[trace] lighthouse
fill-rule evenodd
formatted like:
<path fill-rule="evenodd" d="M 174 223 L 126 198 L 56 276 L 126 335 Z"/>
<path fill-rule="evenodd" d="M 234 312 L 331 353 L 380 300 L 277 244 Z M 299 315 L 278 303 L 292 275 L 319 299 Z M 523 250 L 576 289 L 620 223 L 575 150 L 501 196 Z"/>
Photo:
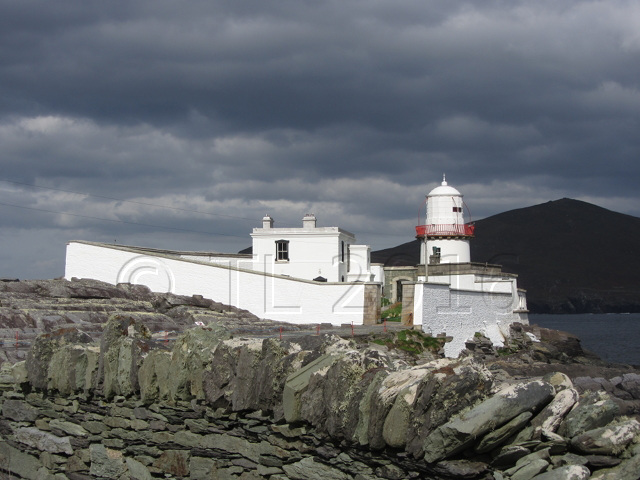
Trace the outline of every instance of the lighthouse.
<path fill-rule="evenodd" d="M 442 183 L 431 191 L 427 196 L 426 220 L 424 225 L 416 226 L 416 237 L 421 240 L 421 256 L 420 263 L 424 265 L 446 263 L 470 263 L 470 249 L 469 240 L 474 236 L 474 225 L 464 223 L 464 211 L 463 195 L 456 189 L 447 184 L 444 174 Z"/>

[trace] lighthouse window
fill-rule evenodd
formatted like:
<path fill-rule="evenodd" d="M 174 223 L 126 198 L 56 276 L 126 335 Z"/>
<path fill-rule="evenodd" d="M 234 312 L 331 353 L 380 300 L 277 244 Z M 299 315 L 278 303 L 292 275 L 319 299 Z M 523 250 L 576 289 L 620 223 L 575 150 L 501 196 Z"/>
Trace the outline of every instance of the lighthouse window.
<path fill-rule="evenodd" d="M 462 207 L 458 207 L 454 206 L 453 208 L 453 212 L 462 212 Z"/>
<path fill-rule="evenodd" d="M 289 241 L 285 240 L 277 240 L 276 243 L 276 261 L 289 261 Z"/>

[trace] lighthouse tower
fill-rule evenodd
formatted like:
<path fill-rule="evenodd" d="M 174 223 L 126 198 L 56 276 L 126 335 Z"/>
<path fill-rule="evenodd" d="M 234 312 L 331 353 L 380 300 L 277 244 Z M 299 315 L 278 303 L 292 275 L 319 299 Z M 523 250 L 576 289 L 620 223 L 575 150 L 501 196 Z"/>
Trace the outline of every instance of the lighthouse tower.
<path fill-rule="evenodd" d="M 421 258 L 420 263 L 424 265 L 444 263 L 470 263 L 470 250 L 469 239 L 473 237 L 475 226 L 466 224 L 464 220 L 462 193 L 447 184 L 445 175 L 440 186 L 433 189 L 427 196 L 427 208 L 425 224 L 416 227 L 417 238 L 421 239 Z"/>

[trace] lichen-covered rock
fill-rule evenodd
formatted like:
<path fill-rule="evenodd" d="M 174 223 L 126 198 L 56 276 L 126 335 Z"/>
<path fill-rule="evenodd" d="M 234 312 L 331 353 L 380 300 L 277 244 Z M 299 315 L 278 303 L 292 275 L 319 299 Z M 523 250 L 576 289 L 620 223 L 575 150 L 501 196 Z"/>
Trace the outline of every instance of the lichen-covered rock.
<path fill-rule="evenodd" d="M 480 443 L 475 448 L 476 453 L 486 453 L 496 448 L 522 429 L 529 421 L 533 415 L 531 412 L 527 411 L 522 413 L 501 427 L 484 436 Z"/>
<path fill-rule="evenodd" d="M 48 371 L 48 388 L 59 392 L 64 395 L 68 395 L 78 392 L 86 392 L 93 388 L 95 384 L 98 372 L 99 360 L 100 353 L 98 345 L 63 345 L 56 351 L 52 355 Z"/>
<path fill-rule="evenodd" d="M 95 477 L 110 479 L 117 479 L 126 472 L 127 467 L 124 461 L 123 455 L 120 451 L 106 448 L 104 445 L 94 443 L 89 446 L 91 464 L 89 474 Z"/>
<path fill-rule="evenodd" d="M 112 315 L 106 325 L 100 342 L 100 352 L 97 382 L 102 385 L 102 394 L 108 398 L 114 395 L 130 396 L 139 391 L 138 370 L 142 363 L 142 358 L 156 345 L 150 341 L 150 332 L 145 326 L 130 316 L 122 315 Z"/>
<path fill-rule="evenodd" d="M 143 362 L 138 371 L 138 382 L 140 389 L 140 396 L 142 401 L 147 404 L 162 400 L 167 400 L 169 397 L 169 383 L 171 356 L 171 352 L 157 349 L 152 351 L 145 357 Z"/>
<path fill-rule="evenodd" d="M 539 409 L 546 405 L 552 398 L 555 389 L 549 384 L 542 381 L 535 381 L 524 384 L 518 384 L 506 388 L 468 411 L 463 413 L 436 429 L 426 437 L 423 449 L 425 453 L 424 458 L 426 462 L 433 463 L 444 459 L 468 447 L 477 439 L 493 429 L 501 426 L 525 411 Z"/>
<path fill-rule="evenodd" d="M 222 327 L 212 324 L 206 327 L 198 327 L 187 330 L 177 339 L 172 349 L 172 354 L 167 377 L 169 397 L 172 401 L 181 400 L 189 400 L 193 398 L 202 399 L 206 397 L 203 388 L 203 375 L 206 368 L 214 364 L 216 368 L 225 368 L 225 364 L 212 361 L 219 343 L 231 337 L 229 331 Z"/>
<path fill-rule="evenodd" d="M 37 389 L 44 390 L 48 389 L 49 375 L 49 366 L 54 353 L 65 345 L 82 344 L 90 343 L 92 340 L 90 336 L 76 329 L 61 329 L 49 334 L 44 334 L 37 337 L 27 355 L 26 366 L 29 381 L 32 386 Z"/>
<path fill-rule="evenodd" d="M 17 399 L 6 399 L 2 405 L 2 416 L 16 422 L 33 422 L 39 415 L 39 410 L 23 400 Z"/>
<path fill-rule="evenodd" d="M 351 476 L 333 467 L 315 461 L 311 458 L 306 458 L 292 464 L 282 466 L 288 478 L 292 480 L 351 480 Z"/>
<path fill-rule="evenodd" d="M 590 472 L 588 468 L 582 465 L 567 465 L 535 476 L 532 480 L 585 480 L 590 478 Z"/>
<path fill-rule="evenodd" d="M 579 396 L 578 392 L 572 388 L 568 388 L 559 392 L 553 399 L 539 414 L 535 416 L 531 422 L 530 427 L 526 430 L 516 439 L 516 443 L 540 438 L 542 434 L 555 433 L 565 416 L 575 404 L 578 400 Z"/>
<path fill-rule="evenodd" d="M 587 431 L 602 427 L 610 423 L 619 412 L 619 408 L 607 393 L 599 391 L 597 392 L 587 392 L 582 395 L 577 405 L 567 415 L 558 431 L 559 434 L 571 438 Z"/>
<path fill-rule="evenodd" d="M 325 372 L 316 372 L 311 376 L 307 390 L 301 397 L 301 417 L 322 431 L 340 438 L 345 436 L 344 426 L 348 423 L 349 415 L 353 413 L 349 409 L 353 397 L 357 395 L 362 386 L 360 380 L 365 371 L 363 357 L 356 351 L 350 351 L 339 357 Z"/>
<path fill-rule="evenodd" d="M 623 451 L 631 442 L 636 435 L 640 434 L 640 422 L 634 419 L 629 420 L 585 432 L 577 436 L 572 438 L 571 443 L 572 447 L 581 453 L 590 454 L 615 455 Z"/>
<path fill-rule="evenodd" d="M 470 407 L 488 396 L 493 385 L 493 377 L 485 367 L 471 359 L 457 360 L 442 359 L 429 363 L 430 373 L 423 378 L 417 390 L 412 417 L 407 430 L 407 451 L 417 458 L 423 455 L 425 439 L 433 430 L 442 425 L 458 412 Z"/>
<path fill-rule="evenodd" d="M 50 433 L 42 431 L 34 427 L 23 427 L 15 430 L 14 434 L 17 441 L 42 451 L 53 453 L 64 453 L 68 455 L 73 454 L 73 449 L 71 445 L 69 437 L 59 437 Z"/>
<path fill-rule="evenodd" d="M 637 480 L 640 476 L 640 455 L 635 455 L 629 459 L 625 459 L 618 466 L 613 468 L 600 470 L 594 473 L 591 479 L 596 480 Z"/>

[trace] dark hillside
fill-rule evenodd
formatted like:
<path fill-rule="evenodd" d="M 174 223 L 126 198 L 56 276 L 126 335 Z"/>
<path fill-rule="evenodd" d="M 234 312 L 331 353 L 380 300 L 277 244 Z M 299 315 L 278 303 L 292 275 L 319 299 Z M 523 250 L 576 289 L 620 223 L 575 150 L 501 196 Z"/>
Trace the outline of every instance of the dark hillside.
<path fill-rule="evenodd" d="M 471 243 L 471 257 L 474 262 L 500 263 L 506 271 L 520 274 L 519 285 L 527 290 L 529 307 L 532 312 L 572 312 L 576 313 L 599 312 L 640 312 L 640 218 L 611 211 L 585 202 L 569 199 L 563 199 L 529 207 L 505 212 L 476 222 L 476 236 Z M 392 248 L 372 253 L 372 261 L 394 265 L 410 265 L 419 262 L 419 248 L 417 240 Z"/>

